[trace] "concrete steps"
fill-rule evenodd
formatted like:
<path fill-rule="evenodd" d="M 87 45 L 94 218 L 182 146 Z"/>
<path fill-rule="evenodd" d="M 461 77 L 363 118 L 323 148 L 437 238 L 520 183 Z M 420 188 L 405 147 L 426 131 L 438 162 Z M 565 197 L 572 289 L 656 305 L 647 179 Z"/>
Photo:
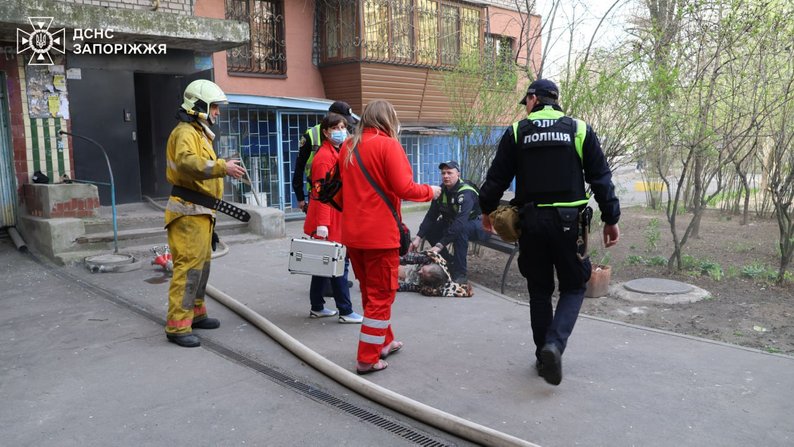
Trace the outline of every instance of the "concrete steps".
<path fill-rule="evenodd" d="M 112 209 L 108 207 L 102 207 L 98 217 L 74 218 L 46 218 L 24 215 L 20 219 L 25 230 L 25 238 L 35 250 L 57 262 L 65 264 L 82 263 L 84 258 L 92 255 L 114 253 L 114 239 Z M 120 205 L 116 207 L 117 238 L 118 252 L 136 255 L 141 258 L 151 257 L 151 249 L 154 245 L 167 245 L 167 233 L 164 227 L 164 211 L 147 202 Z M 251 214 L 251 220 L 245 223 L 219 213 L 216 222 L 216 231 L 222 241 L 227 244 L 246 243 L 260 240 L 284 237 L 285 233 L 284 213 L 276 209 L 239 205 Z"/>
<path fill-rule="evenodd" d="M 119 250 L 125 252 L 132 247 L 162 245 L 167 245 L 167 232 L 164 227 L 164 211 L 147 201 L 135 204 L 128 204 L 117 206 L 116 221 L 118 231 L 116 236 Z M 83 219 L 84 229 L 84 234 L 75 238 L 73 249 L 68 251 L 83 252 L 97 251 L 101 252 L 112 251 L 114 247 L 114 238 L 112 208 L 103 206 L 100 210 L 100 217 Z M 250 228 L 248 224 L 218 213 L 215 230 L 219 237 L 248 233 Z M 165 201 L 156 204 L 161 207 L 165 206 Z M 256 238 L 257 234 L 249 237 Z"/>
<path fill-rule="evenodd" d="M 158 245 L 162 245 L 167 244 L 167 231 L 162 227 L 134 228 L 122 229 L 118 230 L 117 236 L 119 248 L 134 245 L 143 245 L 147 244 Z M 86 232 L 86 234 L 75 239 L 75 241 L 79 248 L 85 250 L 91 249 L 104 250 L 113 248 L 114 235 L 112 229 L 111 231 L 93 232 Z M 221 237 L 236 234 L 243 234 L 248 232 L 248 224 L 243 222 L 235 221 L 217 222 L 215 231 Z"/>
<path fill-rule="evenodd" d="M 133 255 L 134 257 L 143 261 L 144 268 L 150 265 L 154 256 L 151 250 L 156 245 L 165 245 L 168 243 L 164 235 L 160 242 L 153 242 L 137 243 L 141 240 L 132 239 L 128 240 L 126 244 L 119 243 L 119 253 Z M 56 254 L 56 261 L 65 265 L 78 264 L 82 263 L 86 257 L 102 254 L 112 253 L 113 249 L 112 238 L 106 249 L 99 249 L 93 248 L 85 250 L 78 250 L 63 252 Z M 228 246 L 257 242 L 263 239 L 263 237 L 249 232 L 224 235 L 218 234 L 222 243 Z M 218 250 L 223 249 L 220 246 Z"/>

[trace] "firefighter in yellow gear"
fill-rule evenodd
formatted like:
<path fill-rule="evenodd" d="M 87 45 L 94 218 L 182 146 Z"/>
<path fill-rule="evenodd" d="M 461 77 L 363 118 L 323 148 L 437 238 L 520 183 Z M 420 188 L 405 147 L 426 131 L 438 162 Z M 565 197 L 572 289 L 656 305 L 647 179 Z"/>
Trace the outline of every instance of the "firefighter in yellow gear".
<path fill-rule="evenodd" d="M 169 302 L 165 332 L 169 341 L 184 347 L 200 347 L 200 338 L 191 332 L 193 328 L 214 329 L 221 325 L 218 319 L 208 318 L 204 300 L 205 290 L 210 271 L 212 237 L 215 220 L 215 210 L 191 202 L 171 194 L 165 212 L 165 225 L 173 258 L 173 275 L 169 290 Z M 170 135 L 167 144 L 167 180 L 176 187 L 185 188 L 219 200 L 223 194 L 223 177 L 228 175 L 239 179 L 245 172 L 238 160 L 224 160 L 217 157 L 212 145 L 215 135 L 209 127 L 216 122 L 219 112 L 219 104 L 227 103 L 226 94 L 214 83 L 207 80 L 196 80 L 189 84 L 184 93 L 184 101 L 177 113 L 178 123 Z"/>

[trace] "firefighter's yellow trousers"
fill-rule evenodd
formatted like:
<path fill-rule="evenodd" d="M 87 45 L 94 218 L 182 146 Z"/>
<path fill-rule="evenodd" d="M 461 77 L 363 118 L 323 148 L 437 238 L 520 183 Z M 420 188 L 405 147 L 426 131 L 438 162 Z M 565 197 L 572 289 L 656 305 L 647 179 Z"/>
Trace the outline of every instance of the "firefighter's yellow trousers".
<path fill-rule="evenodd" d="M 207 318 L 207 313 L 204 303 L 205 291 L 210 271 L 211 251 L 211 240 L 213 228 L 213 217 L 209 215 L 187 215 L 178 218 L 170 223 L 167 228 L 168 241 L 173 258 L 173 274 L 169 290 L 169 302 L 165 332 L 173 334 L 188 334 L 192 332 L 192 323 Z"/>

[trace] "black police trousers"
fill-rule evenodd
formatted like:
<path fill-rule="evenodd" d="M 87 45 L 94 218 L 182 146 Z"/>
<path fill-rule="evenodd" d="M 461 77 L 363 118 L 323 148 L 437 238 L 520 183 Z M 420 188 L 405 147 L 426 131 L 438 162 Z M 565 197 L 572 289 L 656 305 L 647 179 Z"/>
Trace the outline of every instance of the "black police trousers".
<path fill-rule="evenodd" d="M 534 205 L 525 205 L 521 211 L 522 234 L 519 240 L 520 250 L 518 261 L 520 272 L 527 280 L 530 309 L 530 317 L 537 358 L 545 343 L 554 343 L 562 354 L 565 349 L 568 338 L 572 332 L 582 304 L 586 285 L 591 273 L 591 264 L 589 258 L 582 260 L 577 255 L 578 221 L 578 209 L 574 208 L 535 207 Z M 559 286 L 559 298 L 555 311 L 552 307 L 552 296 L 555 286 L 554 273 L 556 269 Z"/>

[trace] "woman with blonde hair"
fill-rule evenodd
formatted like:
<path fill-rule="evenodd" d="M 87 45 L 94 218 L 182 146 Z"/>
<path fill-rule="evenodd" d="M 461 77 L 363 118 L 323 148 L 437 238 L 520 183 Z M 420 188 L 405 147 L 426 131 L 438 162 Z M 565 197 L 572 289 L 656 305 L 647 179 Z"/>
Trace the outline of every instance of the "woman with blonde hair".
<path fill-rule="evenodd" d="M 340 172 L 343 186 L 342 241 L 347 247 L 355 275 L 360 284 L 364 316 L 359 339 L 356 371 L 361 375 L 383 370 L 389 365 L 383 360 L 403 347 L 403 343 L 395 341 L 390 322 L 391 309 L 398 287 L 398 278 L 400 235 L 390 208 L 367 179 L 355 154 L 356 150 L 363 166 L 401 217 L 400 206 L 402 200 L 422 202 L 434 199 L 440 194 L 440 186 L 416 184 L 413 180 L 413 172 L 404 150 L 398 140 L 399 121 L 392 105 L 385 100 L 376 100 L 366 106 L 362 114 L 360 123 L 354 136 L 344 144 L 340 154 Z"/>

